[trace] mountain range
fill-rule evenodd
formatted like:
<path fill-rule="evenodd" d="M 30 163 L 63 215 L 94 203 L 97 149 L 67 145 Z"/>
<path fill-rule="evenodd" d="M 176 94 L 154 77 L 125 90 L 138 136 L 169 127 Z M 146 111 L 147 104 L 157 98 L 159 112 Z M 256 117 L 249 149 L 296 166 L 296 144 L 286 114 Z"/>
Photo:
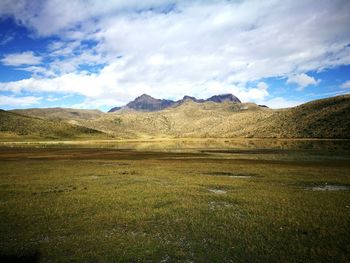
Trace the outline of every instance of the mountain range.
<path fill-rule="evenodd" d="M 49 139 L 76 139 L 81 138 L 116 139 L 185 138 L 324 138 L 343 139 L 350 138 L 350 95 L 345 95 L 324 99 L 309 102 L 296 107 L 281 109 L 272 109 L 253 103 L 242 103 L 235 96 L 228 94 L 214 96 L 206 100 L 200 100 L 187 96 L 178 101 L 162 100 L 143 95 L 117 110 L 107 113 L 97 110 L 90 110 L 59 108 L 26 109 L 6 111 L 0 110 L 0 140 Z"/>
<path fill-rule="evenodd" d="M 146 94 L 143 94 L 123 107 L 115 107 L 109 110 L 109 112 L 114 112 L 123 109 L 131 109 L 139 111 L 157 111 L 165 109 L 171 107 L 175 107 L 180 105 L 187 101 L 192 101 L 198 103 L 213 102 L 220 103 L 225 102 L 242 103 L 237 97 L 232 94 L 226 94 L 216 95 L 204 100 L 205 99 L 197 99 L 194 97 L 188 96 L 184 96 L 183 99 L 177 101 L 162 99 L 157 99 L 150 96 Z"/>

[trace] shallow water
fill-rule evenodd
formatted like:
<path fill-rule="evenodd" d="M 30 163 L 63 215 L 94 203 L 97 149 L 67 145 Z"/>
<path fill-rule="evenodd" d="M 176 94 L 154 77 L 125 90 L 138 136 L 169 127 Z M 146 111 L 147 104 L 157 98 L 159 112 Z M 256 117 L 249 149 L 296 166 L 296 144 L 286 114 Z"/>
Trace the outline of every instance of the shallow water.
<path fill-rule="evenodd" d="M 33 149 L 42 148 L 53 148 L 57 150 L 63 149 L 86 150 L 93 150 L 97 153 L 111 150 L 121 152 L 128 151 L 147 152 L 151 155 L 158 151 L 158 154 L 169 153 L 189 153 L 199 155 L 197 156 L 186 156 L 190 158 L 206 158 L 208 157 L 226 159 L 232 159 L 284 161 L 310 161 L 339 162 L 350 161 L 350 140 L 292 139 L 213 139 L 209 138 L 191 139 L 160 139 L 138 140 L 115 140 L 75 141 L 43 141 L 21 142 L 0 142 L 0 148 L 6 149 L 11 148 L 29 148 Z M 250 178 L 244 175 L 237 174 L 234 178 Z M 173 156 L 170 158 L 182 158 L 182 156 Z"/>
<path fill-rule="evenodd" d="M 336 151 L 340 150 L 350 152 L 350 140 L 316 139 L 160 139 L 158 140 L 155 139 L 151 140 L 104 140 L 74 141 L 29 141 L 7 142 L 0 142 L 0 146 L 10 146 L 49 147 L 66 147 L 101 148 L 124 149 L 147 150 L 168 150 L 172 151 L 181 150 L 202 150 L 203 152 L 224 153 L 239 153 L 243 151 L 247 151 L 251 154 L 262 153 L 269 154 L 285 150 L 318 150 Z"/>

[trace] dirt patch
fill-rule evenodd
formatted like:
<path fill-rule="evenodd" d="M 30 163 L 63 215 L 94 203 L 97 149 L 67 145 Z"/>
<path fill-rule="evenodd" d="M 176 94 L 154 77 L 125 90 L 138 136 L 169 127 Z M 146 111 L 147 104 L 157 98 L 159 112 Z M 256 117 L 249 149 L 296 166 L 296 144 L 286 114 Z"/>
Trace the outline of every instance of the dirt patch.
<path fill-rule="evenodd" d="M 97 176 L 89 176 L 85 178 L 93 180 L 99 179 L 99 177 Z"/>
<path fill-rule="evenodd" d="M 227 191 L 220 189 L 208 189 L 208 191 L 216 194 L 226 194 L 227 192 Z"/>
<path fill-rule="evenodd" d="M 332 185 L 324 184 L 326 185 L 321 185 L 309 187 L 307 188 L 308 190 L 317 191 L 342 191 L 349 190 L 349 186 L 343 185 Z"/>
<path fill-rule="evenodd" d="M 210 201 L 208 204 L 210 210 L 219 210 L 227 208 L 231 208 L 235 205 L 228 202 L 222 201 Z"/>

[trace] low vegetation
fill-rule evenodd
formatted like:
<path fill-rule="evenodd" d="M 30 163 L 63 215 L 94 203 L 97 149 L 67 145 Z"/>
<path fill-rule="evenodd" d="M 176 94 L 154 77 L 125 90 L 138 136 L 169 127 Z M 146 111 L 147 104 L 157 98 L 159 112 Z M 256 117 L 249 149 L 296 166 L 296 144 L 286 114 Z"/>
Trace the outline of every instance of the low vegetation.
<path fill-rule="evenodd" d="M 102 111 L 98 110 L 87 110 L 64 108 L 32 108 L 30 109 L 22 109 L 12 110 L 12 112 L 24 115 L 37 117 L 46 119 L 57 120 L 84 120 L 95 119 L 105 114 Z"/>
<path fill-rule="evenodd" d="M 0 147 L 0 260 L 42 262 L 348 262 L 350 257 L 350 238 L 349 234 L 350 214 L 350 167 L 348 142 L 337 142 L 326 145 L 317 141 L 292 142 L 292 147 L 286 142 L 262 146 L 243 140 L 238 147 L 233 146 L 228 149 L 203 146 L 168 152 L 167 148 L 159 144 L 159 150 L 137 150 L 116 150 L 112 144 L 106 149 L 96 145 L 76 146 L 38 144 L 34 149 L 30 146 L 21 148 Z"/>
<path fill-rule="evenodd" d="M 2 120 L 0 137 L 8 137 L 10 133 L 20 135 L 35 133 L 35 136 L 56 138 L 73 137 L 81 137 L 81 134 L 92 133 L 101 138 L 138 139 L 169 138 L 333 138 L 337 139 L 344 138 L 349 138 L 350 122 L 350 95 L 346 95 L 310 102 L 294 108 L 275 110 L 260 106 L 253 103 L 238 103 L 228 102 L 216 103 L 211 101 L 199 103 L 189 100 L 185 100 L 179 105 L 167 108 L 163 110 L 148 112 L 129 109 L 122 109 L 112 113 L 104 113 L 94 110 L 81 110 L 54 108 L 50 109 L 39 109 L 17 110 L 13 111 L 33 118 L 26 118 L 20 115 L 12 115 L 3 111 L 1 115 Z M 18 123 L 18 118 L 26 121 Z M 100 131 L 97 135 L 91 130 Z M 11 126 L 11 122 L 17 124 Z"/>
<path fill-rule="evenodd" d="M 161 137 L 184 138 L 280 138 L 349 138 L 350 122 L 350 95 L 346 95 L 312 102 L 294 108 L 274 110 L 251 103 L 220 103 L 208 102 L 199 104 L 189 100 L 179 106 L 155 112 L 123 111 L 123 110 L 108 114 L 93 120 L 81 120 L 79 124 L 113 135 L 118 138 L 157 138 Z M 121 123 L 115 123 L 114 119 L 120 119 Z"/>
<path fill-rule="evenodd" d="M 268 133 L 273 137 L 296 138 L 349 138 L 350 124 L 350 95 L 346 95 L 310 102 L 291 109 L 278 111 L 272 116 L 265 120 L 264 124 L 260 126 L 260 130 L 256 129 L 256 137 L 265 137 Z"/>
<path fill-rule="evenodd" d="M 124 110 L 106 114 L 76 113 L 68 109 L 52 110 L 48 109 L 23 111 L 19 114 L 14 112 L 0 111 L 0 253 L 0 262 L 311 262 L 348 262 L 350 258 L 350 156 L 348 139 L 350 127 L 350 95 L 311 102 L 291 109 L 274 110 L 251 103 L 198 103 L 188 100 L 178 106 L 155 112 L 143 112 Z M 336 138 L 339 140 L 318 140 L 313 138 Z"/>
<path fill-rule="evenodd" d="M 90 128 L 79 126 L 56 120 L 51 120 L 43 119 L 35 117 L 26 116 L 6 111 L 0 110 L 0 134 L 3 139 L 29 139 L 38 138 L 55 139 L 78 138 L 93 138 L 97 136 L 101 136 L 103 134 L 101 132 Z"/>

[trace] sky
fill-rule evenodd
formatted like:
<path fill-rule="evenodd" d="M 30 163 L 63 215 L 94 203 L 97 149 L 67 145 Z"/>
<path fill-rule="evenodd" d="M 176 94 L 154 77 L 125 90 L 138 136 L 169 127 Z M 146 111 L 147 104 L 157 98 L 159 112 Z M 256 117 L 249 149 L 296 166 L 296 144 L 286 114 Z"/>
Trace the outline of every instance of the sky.
<path fill-rule="evenodd" d="M 65 107 L 108 110 L 113 107 L 124 105 L 138 96 L 145 93 L 157 98 L 177 100 L 186 95 L 204 99 L 217 94 L 232 93 L 244 102 L 253 102 L 275 108 L 292 107 L 312 100 L 350 93 L 350 1 L 346 0 L 246 0 L 142 0 L 68 0 L 0 0 L 0 109 L 44 107 Z"/>

